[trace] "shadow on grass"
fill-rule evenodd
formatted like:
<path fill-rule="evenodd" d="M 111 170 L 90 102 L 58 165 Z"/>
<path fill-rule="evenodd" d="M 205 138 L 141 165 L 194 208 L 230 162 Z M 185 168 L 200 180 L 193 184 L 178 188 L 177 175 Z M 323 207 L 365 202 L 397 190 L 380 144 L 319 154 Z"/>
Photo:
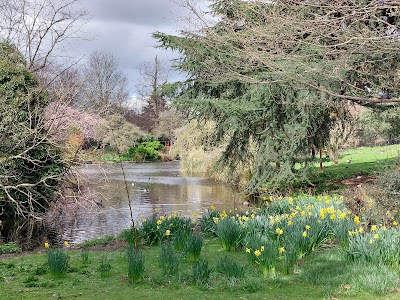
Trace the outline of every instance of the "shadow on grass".
<path fill-rule="evenodd" d="M 397 287 L 399 280 L 399 275 L 396 270 L 387 266 L 361 262 L 357 263 L 353 263 L 346 259 L 345 254 L 336 249 L 325 253 L 315 253 L 307 259 L 307 263 L 303 267 L 299 279 L 315 285 L 325 287 L 328 294 L 347 294 L 349 295 L 360 292 L 365 293 L 370 293 L 378 295 L 390 292 Z"/>
<path fill-rule="evenodd" d="M 332 165 L 324 168 L 324 172 L 319 174 L 319 179 L 324 181 L 331 180 L 329 181 L 340 180 L 355 176 L 364 175 L 373 175 L 387 167 L 394 165 L 396 161 L 396 158 L 391 158 L 387 159 L 383 159 L 369 162 L 359 162 L 343 163 L 336 165 Z"/>

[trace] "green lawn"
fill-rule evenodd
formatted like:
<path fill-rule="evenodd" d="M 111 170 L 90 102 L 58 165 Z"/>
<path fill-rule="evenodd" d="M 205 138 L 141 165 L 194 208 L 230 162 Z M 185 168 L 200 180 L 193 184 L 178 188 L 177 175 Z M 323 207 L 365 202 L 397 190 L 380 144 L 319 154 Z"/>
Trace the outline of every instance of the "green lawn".
<path fill-rule="evenodd" d="M 375 175 L 384 168 L 393 165 L 399 157 L 400 151 L 400 145 L 388 145 L 390 146 L 368 147 L 363 147 L 342 151 L 340 157 L 339 164 L 335 164 L 332 162 L 324 159 L 323 165 L 324 169 L 322 173 L 319 170 L 319 161 L 316 160 L 315 165 L 315 172 L 311 179 L 312 184 L 321 185 L 318 189 L 322 192 L 326 186 L 335 182 L 352 177 L 363 175 Z M 338 187 L 332 184 L 331 188 L 336 188 Z M 347 163 L 349 159 L 351 162 Z"/>
<path fill-rule="evenodd" d="M 47 270 L 46 252 L 29 255 L 0 259 L 0 300 L 25 299 L 166 299 L 322 299 L 399 299 L 400 295 L 398 291 L 390 291 L 399 281 L 398 273 L 385 267 L 377 267 L 358 264 L 350 264 L 337 249 L 319 250 L 300 263 L 296 271 L 290 275 L 279 275 L 274 279 L 263 277 L 256 266 L 248 264 L 244 251 L 224 252 L 216 239 L 206 239 L 202 254 L 203 259 L 207 259 L 214 269 L 208 285 L 197 285 L 191 282 L 190 277 L 192 263 L 183 261 L 178 276 L 163 276 L 158 265 L 159 246 L 145 247 L 146 269 L 143 281 L 135 284 L 128 283 L 126 249 L 108 251 L 89 251 L 89 265 L 82 264 L 80 250 L 69 251 L 70 259 L 70 269 L 65 278 L 53 279 Z M 216 261 L 225 255 L 229 255 L 245 266 L 245 277 L 237 280 L 228 279 L 215 271 Z M 109 257 L 112 267 L 109 276 L 102 278 L 98 269 L 103 257 Z"/>
<path fill-rule="evenodd" d="M 400 145 L 389 145 L 391 146 L 369 147 L 361 147 L 344 151 L 340 157 L 340 162 L 336 165 L 331 162 L 327 162 L 323 164 L 325 168 L 324 172 L 330 176 L 337 173 L 336 178 L 345 178 L 354 175 L 366 175 L 371 174 L 382 168 L 393 164 L 396 158 L 398 158 L 400 153 Z M 351 160 L 351 162 L 347 164 L 347 160 Z"/>

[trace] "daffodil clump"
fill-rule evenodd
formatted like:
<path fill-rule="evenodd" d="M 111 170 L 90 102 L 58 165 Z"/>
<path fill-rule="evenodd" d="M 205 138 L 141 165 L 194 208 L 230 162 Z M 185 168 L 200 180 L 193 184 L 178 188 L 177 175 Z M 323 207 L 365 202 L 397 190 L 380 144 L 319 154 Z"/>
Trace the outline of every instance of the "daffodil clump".
<path fill-rule="evenodd" d="M 191 232 L 194 225 L 191 219 L 179 216 L 175 213 L 166 216 L 164 215 L 157 217 L 150 220 L 141 217 L 141 225 L 138 230 L 139 236 L 143 239 L 146 244 L 150 245 L 157 244 L 163 241 L 172 239 L 175 243 L 176 248 L 180 250 L 183 249 L 188 237 Z"/>
<path fill-rule="evenodd" d="M 242 225 L 244 228 L 244 247 L 251 261 L 259 265 L 264 273 L 274 271 L 279 265 L 284 272 L 289 272 L 294 266 L 298 259 L 307 255 L 328 239 L 336 239 L 343 246 L 348 244 L 348 230 L 355 230 L 357 225 L 351 218 L 351 212 L 346 208 L 342 197 L 336 197 L 320 196 L 316 197 L 306 196 L 297 198 L 287 197 L 279 197 L 275 199 L 272 197 L 265 197 L 260 209 L 255 218 Z"/>
<path fill-rule="evenodd" d="M 240 212 L 236 210 L 231 210 L 227 211 L 225 210 L 219 211 L 215 209 L 215 206 L 211 205 L 207 212 L 203 214 L 200 220 L 200 224 L 202 232 L 210 235 L 217 236 L 216 228 L 218 223 L 223 220 L 228 218 L 233 220 L 240 225 L 244 224 L 251 220 L 254 220 L 256 216 L 256 213 L 247 211 L 245 212 Z"/>
<path fill-rule="evenodd" d="M 65 276 L 67 272 L 69 264 L 69 257 L 67 253 L 63 247 L 54 247 L 47 242 L 46 243 L 45 241 L 44 246 L 46 248 L 47 260 L 50 272 L 55 278 L 59 278 Z M 68 242 L 64 240 L 63 246 L 66 247 L 68 246 Z"/>
<path fill-rule="evenodd" d="M 388 228 L 382 224 L 380 225 L 372 225 L 366 230 L 362 227 L 355 231 L 348 232 L 349 238 L 349 245 L 347 251 L 348 257 L 353 261 L 363 261 L 389 265 L 398 268 L 400 264 L 400 233 L 399 229 L 394 227 Z"/>

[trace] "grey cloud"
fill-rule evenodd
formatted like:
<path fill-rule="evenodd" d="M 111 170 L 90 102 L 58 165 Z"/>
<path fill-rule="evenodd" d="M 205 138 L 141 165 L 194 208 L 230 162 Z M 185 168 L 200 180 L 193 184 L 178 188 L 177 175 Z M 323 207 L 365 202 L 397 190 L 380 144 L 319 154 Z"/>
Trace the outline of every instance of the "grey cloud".
<path fill-rule="evenodd" d="M 76 57 L 84 56 L 82 63 L 85 63 L 93 51 L 99 51 L 113 54 L 118 60 L 122 71 L 127 75 L 129 83 L 129 87 L 132 94 L 136 94 L 136 85 L 139 80 L 139 73 L 138 68 L 140 64 L 153 62 L 156 55 L 160 58 L 161 62 L 168 68 L 171 64 L 170 60 L 176 57 L 174 53 L 155 48 L 157 42 L 150 36 L 153 32 L 157 31 L 174 34 L 180 29 L 174 20 L 175 16 L 182 15 L 187 12 L 179 7 L 171 1 L 166 0 L 88 0 L 86 2 L 88 12 L 92 15 L 92 21 L 87 25 L 86 30 L 94 40 L 76 42 L 72 47 Z M 171 72 L 170 79 L 175 80 L 182 78 L 184 76 L 177 73 Z"/>
<path fill-rule="evenodd" d="M 85 3 L 87 10 L 92 13 L 93 17 L 96 19 L 100 19 L 106 22 L 121 22 L 146 25 L 151 25 L 156 26 L 170 22 L 176 15 L 181 15 L 186 13 L 184 9 L 172 1 L 166 0 L 107 0 L 96 0 Z"/>

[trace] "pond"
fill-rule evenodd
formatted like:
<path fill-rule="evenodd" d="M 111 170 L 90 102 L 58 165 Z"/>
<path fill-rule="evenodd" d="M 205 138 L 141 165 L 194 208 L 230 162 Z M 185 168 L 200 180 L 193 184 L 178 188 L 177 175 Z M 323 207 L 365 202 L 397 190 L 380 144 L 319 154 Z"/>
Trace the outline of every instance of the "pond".
<path fill-rule="evenodd" d="M 131 227 L 131 222 L 128 195 L 130 196 L 134 221 L 139 223 L 140 217 L 149 218 L 156 215 L 170 214 L 174 212 L 180 215 L 193 217 L 193 213 L 198 213 L 197 218 L 212 205 L 219 209 L 233 210 L 238 209 L 245 209 L 245 197 L 234 191 L 229 185 L 197 175 L 185 175 L 179 172 L 179 162 L 159 162 L 161 163 L 123 164 L 124 174 L 120 164 L 94 165 L 85 165 L 80 168 L 80 172 L 83 178 L 89 180 L 90 184 L 86 183 L 86 197 L 92 205 L 82 207 L 78 205 L 76 209 L 64 211 L 57 219 L 63 229 L 62 238 L 73 244 L 95 238 L 118 234 L 121 230 Z M 125 186 L 124 173 L 127 184 Z"/>

